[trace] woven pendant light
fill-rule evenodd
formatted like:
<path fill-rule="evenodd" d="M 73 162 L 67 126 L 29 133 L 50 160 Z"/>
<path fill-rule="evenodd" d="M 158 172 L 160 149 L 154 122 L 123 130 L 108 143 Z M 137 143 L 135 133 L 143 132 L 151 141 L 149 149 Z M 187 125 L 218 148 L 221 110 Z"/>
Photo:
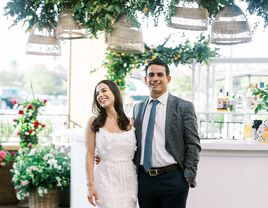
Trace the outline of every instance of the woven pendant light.
<path fill-rule="evenodd" d="M 199 7 L 198 2 L 200 1 L 198 0 L 184 0 L 182 1 L 178 1 L 177 5 L 175 9 L 175 14 L 171 17 L 171 21 L 172 22 L 168 23 L 168 26 L 173 28 L 186 30 L 203 31 L 207 30 L 208 26 L 208 12 L 206 8 Z"/>
<path fill-rule="evenodd" d="M 59 14 L 59 18 L 57 23 L 56 32 L 56 37 L 62 39 L 77 39 L 86 38 L 86 30 L 82 25 L 77 23 L 73 17 L 73 14 L 71 9 L 65 9 Z"/>
<path fill-rule="evenodd" d="M 38 25 L 35 25 L 32 29 L 29 35 L 26 47 L 26 54 L 35 55 L 57 56 L 61 56 L 61 48 L 60 41 L 55 36 L 55 30 L 51 27 L 45 27 L 41 29 L 39 29 Z"/>
<path fill-rule="evenodd" d="M 119 52 L 134 53 L 143 53 L 144 51 L 144 44 L 142 31 L 137 27 L 135 23 L 136 19 L 129 20 L 126 15 L 122 15 L 114 24 L 112 28 L 112 32 L 110 34 L 106 34 L 106 41 L 108 45 L 108 49 Z"/>
<path fill-rule="evenodd" d="M 252 41 L 252 35 L 249 24 L 246 17 L 242 11 L 239 7 L 233 4 L 231 5 L 225 6 L 224 9 L 219 12 L 216 17 L 212 25 L 211 32 L 211 43 L 219 45 L 231 45 L 250 42 Z"/>

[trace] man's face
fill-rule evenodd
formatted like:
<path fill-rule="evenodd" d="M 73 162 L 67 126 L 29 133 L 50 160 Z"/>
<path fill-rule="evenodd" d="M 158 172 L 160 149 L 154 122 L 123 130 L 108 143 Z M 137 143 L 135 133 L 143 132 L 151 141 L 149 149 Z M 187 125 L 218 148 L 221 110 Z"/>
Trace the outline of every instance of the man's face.
<path fill-rule="evenodd" d="M 145 82 L 149 88 L 151 96 L 151 97 L 156 98 L 160 97 L 163 94 L 167 91 L 167 84 L 170 82 L 171 78 L 170 76 L 166 74 L 166 70 L 164 66 L 158 65 L 153 65 L 150 65 L 147 71 L 146 77 L 145 78 Z"/>

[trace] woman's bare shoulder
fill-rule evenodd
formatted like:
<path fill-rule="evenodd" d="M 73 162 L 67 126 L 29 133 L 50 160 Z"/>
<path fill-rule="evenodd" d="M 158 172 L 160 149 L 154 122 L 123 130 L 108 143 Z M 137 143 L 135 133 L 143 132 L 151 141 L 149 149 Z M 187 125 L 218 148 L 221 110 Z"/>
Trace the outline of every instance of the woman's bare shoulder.
<path fill-rule="evenodd" d="M 88 120 L 87 124 L 87 128 L 91 127 L 89 128 L 91 128 L 92 124 L 96 118 L 96 116 L 91 116 Z"/>

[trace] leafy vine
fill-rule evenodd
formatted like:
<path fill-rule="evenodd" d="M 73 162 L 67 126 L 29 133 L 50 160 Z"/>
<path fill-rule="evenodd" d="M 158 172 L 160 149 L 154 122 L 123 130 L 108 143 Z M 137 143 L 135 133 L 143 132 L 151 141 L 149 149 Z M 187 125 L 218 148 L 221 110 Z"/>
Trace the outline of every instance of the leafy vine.
<path fill-rule="evenodd" d="M 153 17 L 156 26 L 160 15 L 165 16 L 167 22 L 170 21 L 171 16 L 175 13 L 175 7 L 178 0 L 134 0 L 136 1 L 130 0 L 125 1 L 117 0 L 85 0 L 81 1 L 73 0 L 38 0 L 34 1 L 30 0 L 9 0 L 5 7 L 5 15 L 13 17 L 13 26 L 21 22 L 26 25 L 28 29 L 32 28 L 37 22 L 40 27 L 45 26 L 49 23 L 55 27 L 56 26 L 59 13 L 65 8 L 71 8 L 74 14 L 74 18 L 79 22 L 84 24 L 88 30 L 91 36 L 97 37 L 99 32 L 104 32 L 102 31 L 110 32 L 113 24 L 122 14 L 127 14 L 132 17 L 136 16 L 138 12 L 145 17 Z M 263 18 L 267 27 L 268 23 L 268 1 L 242 0 L 248 3 L 247 9 L 251 15 L 254 13 Z M 210 18 L 213 19 L 219 11 L 226 5 L 234 3 L 234 0 L 200 0 L 200 5 L 208 9 Z"/>
<path fill-rule="evenodd" d="M 217 49 L 211 49 L 209 43 L 209 39 L 202 34 L 201 34 L 198 40 L 192 45 L 190 41 L 186 40 L 183 44 L 179 44 L 177 47 L 173 48 L 166 47 L 166 43 L 168 42 L 168 37 L 164 43 L 154 48 L 150 47 L 145 44 L 145 52 L 141 54 L 123 53 L 119 53 L 112 51 L 108 51 L 105 58 L 104 65 L 108 70 L 107 78 L 112 80 L 116 82 L 121 89 L 125 89 L 126 85 L 125 80 L 126 76 L 131 73 L 133 69 L 137 69 L 145 66 L 148 62 L 156 57 L 158 57 L 165 61 L 168 65 L 173 64 L 177 66 L 180 64 L 191 64 L 195 61 L 198 63 L 203 63 L 207 64 L 210 58 L 218 55 Z"/>

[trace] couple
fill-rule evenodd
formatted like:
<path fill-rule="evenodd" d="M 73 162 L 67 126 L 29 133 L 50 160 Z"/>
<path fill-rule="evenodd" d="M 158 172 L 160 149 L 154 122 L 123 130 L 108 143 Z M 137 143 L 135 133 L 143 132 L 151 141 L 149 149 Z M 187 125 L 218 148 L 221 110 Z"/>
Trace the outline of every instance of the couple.
<path fill-rule="evenodd" d="M 197 123 L 194 108 L 192 103 L 181 99 L 168 93 L 167 86 L 171 79 L 169 68 L 161 59 L 157 58 L 149 63 L 145 69 L 145 81 L 149 88 L 150 92 L 150 98 L 134 106 L 133 115 L 134 122 L 126 116 L 123 110 L 122 98 L 116 85 L 112 81 L 104 80 L 98 83 L 94 91 L 93 111 L 97 116 L 89 119 L 86 136 L 86 143 L 87 147 L 86 160 L 88 195 L 88 200 L 93 205 L 102 208 L 136 208 L 138 195 L 139 208 L 185 208 L 189 187 L 195 187 L 196 183 L 195 180 L 201 147 L 197 129 Z M 94 165 L 95 147 L 102 161 L 94 169 Z"/>

